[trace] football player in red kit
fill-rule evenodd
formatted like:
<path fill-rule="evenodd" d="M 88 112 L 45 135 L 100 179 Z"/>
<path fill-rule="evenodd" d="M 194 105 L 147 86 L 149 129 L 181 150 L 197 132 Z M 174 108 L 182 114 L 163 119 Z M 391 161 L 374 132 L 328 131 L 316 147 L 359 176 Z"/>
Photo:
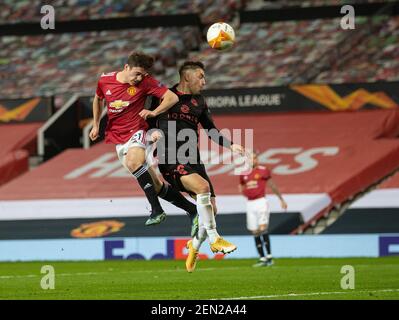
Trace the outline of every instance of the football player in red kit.
<path fill-rule="evenodd" d="M 152 168 L 146 164 L 146 133 L 148 126 L 146 119 L 154 117 L 166 111 L 179 101 L 177 95 L 161 84 L 148 73 L 154 62 L 152 57 L 140 52 L 133 52 L 128 58 L 123 70 L 104 74 L 100 77 L 93 103 L 93 127 L 89 135 L 92 141 L 99 137 L 99 126 L 103 99 L 107 108 L 108 120 L 105 132 L 105 142 L 115 144 L 118 157 L 123 165 L 137 180 L 151 205 L 151 214 L 145 225 L 158 224 L 164 220 L 166 216 L 157 196 L 162 198 L 185 210 L 189 215 L 192 222 L 196 220 L 197 214 L 195 205 L 189 201 L 179 192 L 159 180 Z M 144 110 L 145 101 L 148 96 L 157 96 L 161 102 L 154 111 Z"/>
<path fill-rule="evenodd" d="M 258 160 L 257 153 L 253 152 L 252 155 L 252 169 L 249 174 L 240 175 L 240 180 L 239 189 L 247 199 L 247 229 L 255 236 L 255 242 L 260 258 L 259 262 L 253 266 L 267 266 L 272 265 L 272 258 L 270 240 L 268 230 L 270 211 L 270 207 L 268 201 L 265 196 L 266 183 L 278 197 L 280 201 L 281 208 L 285 210 L 287 209 L 287 204 L 281 195 L 276 185 L 272 180 L 270 171 L 265 167 L 258 164 Z M 263 248 L 264 244 L 267 253 L 266 257 Z"/>

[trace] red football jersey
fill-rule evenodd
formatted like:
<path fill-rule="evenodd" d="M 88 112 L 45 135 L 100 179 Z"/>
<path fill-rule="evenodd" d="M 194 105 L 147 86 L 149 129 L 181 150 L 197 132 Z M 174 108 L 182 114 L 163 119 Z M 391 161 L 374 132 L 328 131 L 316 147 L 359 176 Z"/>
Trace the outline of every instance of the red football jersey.
<path fill-rule="evenodd" d="M 143 110 L 147 96 L 152 95 L 160 98 L 164 95 L 168 88 L 163 85 L 152 77 L 148 75 L 136 86 L 119 82 L 116 78 L 117 71 L 101 75 L 99 79 L 96 92 L 97 96 L 106 101 L 108 120 L 105 133 L 105 142 L 117 144 L 127 142 L 134 133 L 139 130 L 147 130 L 148 126 L 147 122 L 138 114 Z"/>
<path fill-rule="evenodd" d="M 254 200 L 265 196 L 266 188 L 266 181 L 271 177 L 271 173 L 266 167 L 262 166 L 256 166 L 249 174 L 240 176 L 240 183 L 243 187 L 243 194 L 250 200 Z"/>

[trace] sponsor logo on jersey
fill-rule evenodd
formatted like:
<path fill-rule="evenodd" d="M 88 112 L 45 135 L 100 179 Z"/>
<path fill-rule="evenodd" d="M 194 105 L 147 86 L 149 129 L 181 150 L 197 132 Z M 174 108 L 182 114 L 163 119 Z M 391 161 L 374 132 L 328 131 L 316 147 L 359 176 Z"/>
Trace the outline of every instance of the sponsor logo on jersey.
<path fill-rule="evenodd" d="M 129 104 L 129 102 L 127 101 L 120 100 L 116 100 L 112 102 L 108 105 L 111 107 L 116 109 L 120 109 L 128 106 Z"/>
<path fill-rule="evenodd" d="M 249 189 L 253 189 L 258 187 L 258 182 L 255 180 L 251 180 L 246 183 L 246 188 Z"/>
<path fill-rule="evenodd" d="M 106 95 L 112 95 L 111 91 L 109 90 L 107 90 L 106 93 Z"/>
<path fill-rule="evenodd" d="M 181 164 L 180 165 L 179 164 L 175 170 L 176 171 L 181 175 L 185 175 L 189 173 L 185 170 L 185 166 Z"/>
<path fill-rule="evenodd" d="M 136 88 L 133 86 L 132 86 L 127 89 L 127 93 L 131 96 L 134 96 L 136 93 Z"/>
<path fill-rule="evenodd" d="M 71 231 L 71 236 L 77 238 L 87 238 L 100 237 L 104 236 L 120 231 L 126 224 L 115 220 L 103 220 L 105 221 L 100 221 L 92 223 L 83 224 L 76 228 Z"/>
<path fill-rule="evenodd" d="M 102 73 L 101 77 L 110 76 L 111 76 L 115 75 L 116 72 L 110 72 L 108 73 Z"/>
<path fill-rule="evenodd" d="M 195 116 L 191 114 L 178 113 L 174 112 L 175 113 L 169 113 L 168 115 L 168 119 L 170 119 L 177 120 L 177 119 L 189 121 L 195 124 L 198 124 L 198 117 Z"/>
<path fill-rule="evenodd" d="M 187 105 L 183 104 L 181 107 L 181 109 L 180 109 L 182 113 L 189 113 L 190 109 Z"/>
<path fill-rule="evenodd" d="M 255 174 L 254 178 L 257 180 L 260 178 L 260 174 Z"/>

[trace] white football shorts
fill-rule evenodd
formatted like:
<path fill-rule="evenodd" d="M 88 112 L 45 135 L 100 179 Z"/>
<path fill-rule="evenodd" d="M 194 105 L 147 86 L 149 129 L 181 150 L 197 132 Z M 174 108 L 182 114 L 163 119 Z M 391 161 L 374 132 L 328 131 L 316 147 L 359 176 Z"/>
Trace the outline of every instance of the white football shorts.
<path fill-rule="evenodd" d="M 270 208 L 268 200 L 264 197 L 258 199 L 252 200 L 247 200 L 247 229 L 250 231 L 255 231 L 259 230 L 259 226 L 262 225 L 269 224 Z"/>
<path fill-rule="evenodd" d="M 147 164 L 148 162 L 150 166 L 154 160 L 152 156 L 150 150 L 152 150 L 152 145 L 147 144 L 146 135 L 147 134 L 145 130 L 137 130 L 126 143 L 122 144 L 117 144 L 116 147 L 117 157 L 118 155 L 119 160 L 126 169 L 125 161 L 126 155 L 129 149 L 133 147 L 139 147 L 145 149 L 147 154 Z"/>

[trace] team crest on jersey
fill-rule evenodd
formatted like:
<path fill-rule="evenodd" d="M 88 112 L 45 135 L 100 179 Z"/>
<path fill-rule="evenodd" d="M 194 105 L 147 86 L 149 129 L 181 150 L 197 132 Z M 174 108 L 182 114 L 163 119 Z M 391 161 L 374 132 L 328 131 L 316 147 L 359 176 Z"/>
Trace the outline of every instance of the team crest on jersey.
<path fill-rule="evenodd" d="M 260 174 L 255 174 L 254 178 L 257 180 L 260 178 Z"/>
<path fill-rule="evenodd" d="M 191 104 L 195 106 L 198 106 L 198 103 L 196 99 L 192 98 L 191 100 Z"/>
<path fill-rule="evenodd" d="M 136 88 L 133 86 L 132 86 L 127 89 L 127 93 L 131 96 L 134 96 L 136 93 Z"/>
<path fill-rule="evenodd" d="M 187 105 L 183 104 L 181 107 L 181 109 L 180 109 L 182 113 L 189 113 L 190 109 Z"/>
<path fill-rule="evenodd" d="M 114 101 L 109 104 L 111 108 L 112 107 L 116 109 L 119 109 L 125 107 L 126 107 L 130 104 L 129 103 L 128 101 L 118 100 L 116 100 Z"/>

